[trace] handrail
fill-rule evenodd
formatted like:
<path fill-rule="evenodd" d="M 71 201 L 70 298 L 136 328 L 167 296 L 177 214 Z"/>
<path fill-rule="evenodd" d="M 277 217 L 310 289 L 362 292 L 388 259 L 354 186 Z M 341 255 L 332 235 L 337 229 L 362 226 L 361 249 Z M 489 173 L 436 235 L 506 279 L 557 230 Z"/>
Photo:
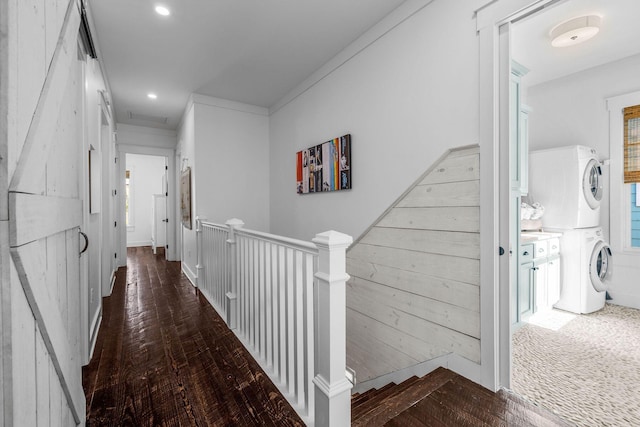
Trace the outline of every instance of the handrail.
<path fill-rule="evenodd" d="M 275 242 L 284 244 L 292 248 L 304 250 L 308 252 L 313 252 L 317 253 L 317 246 L 313 243 L 278 235 L 242 228 L 237 230 L 237 234 L 254 237 L 258 238 L 262 240 Z M 203 220 L 200 222 L 204 226 L 222 229 L 228 229 L 229 226 Z"/>
<path fill-rule="evenodd" d="M 203 293 L 258 362 L 305 422 L 309 425 L 347 426 L 350 422 L 350 392 L 352 385 L 346 377 L 346 309 L 345 305 L 346 283 L 346 249 L 352 241 L 352 237 L 332 231 L 319 234 L 310 242 L 243 228 L 244 223 L 236 218 L 223 225 L 196 218 L 198 264 L 196 282 Z M 331 348 L 330 352 L 316 350 Z"/>
<path fill-rule="evenodd" d="M 312 243 L 290 238 L 257 231 L 244 229 L 239 229 L 237 232 L 238 235 L 248 236 L 257 238 L 261 240 L 283 244 L 294 249 L 298 249 L 313 254 L 317 254 L 318 250 L 316 245 Z"/>

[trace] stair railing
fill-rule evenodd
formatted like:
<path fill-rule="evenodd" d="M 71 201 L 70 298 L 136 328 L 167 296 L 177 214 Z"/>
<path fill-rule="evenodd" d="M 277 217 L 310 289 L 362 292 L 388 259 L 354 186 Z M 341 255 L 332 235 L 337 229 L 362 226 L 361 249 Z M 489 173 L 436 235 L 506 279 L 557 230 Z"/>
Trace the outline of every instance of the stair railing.
<path fill-rule="evenodd" d="M 233 219 L 222 225 L 196 219 L 198 258 L 197 286 L 307 424 L 321 426 L 347 426 L 350 422 L 350 393 L 352 385 L 346 376 L 346 282 L 349 277 L 346 273 L 346 249 L 352 242 L 352 237 L 333 231 L 319 234 L 310 242 L 244 229 L 242 220 Z"/>

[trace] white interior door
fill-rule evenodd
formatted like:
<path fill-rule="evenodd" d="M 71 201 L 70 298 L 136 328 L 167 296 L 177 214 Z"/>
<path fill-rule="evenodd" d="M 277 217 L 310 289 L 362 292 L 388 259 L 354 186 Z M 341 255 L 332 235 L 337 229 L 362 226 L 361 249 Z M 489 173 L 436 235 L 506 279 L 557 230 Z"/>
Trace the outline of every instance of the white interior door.
<path fill-rule="evenodd" d="M 24 136 L 19 129 L 9 177 L 9 242 L 11 257 L 10 292 L 3 290 L 3 300 L 10 295 L 9 312 L 11 316 L 10 358 L 2 358 L 13 369 L 3 372 L 4 425 L 76 425 L 85 421 L 85 400 L 82 385 L 81 361 L 82 357 L 80 255 L 79 229 L 82 223 L 82 199 L 79 168 L 82 163 L 82 129 L 76 113 L 82 110 L 82 71 L 77 51 L 77 38 L 80 19 L 76 1 L 58 3 L 61 13 L 54 8 L 48 12 L 27 2 L 15 2 L 18 19 L 9 38 L 16 44 L 15 66 L 19 73 L 11 75 L 18 91 L 16 104 L 9 108 L 10 122 L 26 124 Z M 39 92 L 33 104 L 26 102 L 26 92 L 34 89 Z M 45 46 L 55 46 L 55 50 L 46 51 Z"/>

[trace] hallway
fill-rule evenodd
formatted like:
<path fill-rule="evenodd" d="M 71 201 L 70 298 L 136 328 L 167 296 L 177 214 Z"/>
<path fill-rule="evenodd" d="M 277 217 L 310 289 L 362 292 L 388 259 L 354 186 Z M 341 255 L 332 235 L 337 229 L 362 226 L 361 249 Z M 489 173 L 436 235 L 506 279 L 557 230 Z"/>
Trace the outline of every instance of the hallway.
<path fill-rule="evenodd" d="M 153 255 L 149 246 L 127 249 L 127 267 L 118 270 L 112 295 L 104 299 L 103 319 L 92 360 L 83 370 L 83 383 L 87 404 L 87 426 L 118 426 L 173 425 L 177 426 L 236 425 L 244 426 L 255 425 L 303 425 L 302 421 L 257 364 L 246 352 L 239 341 L 202 295 L 198 295 L 180 270 L 180 263 L 166 261 L 162 257 Z"/>

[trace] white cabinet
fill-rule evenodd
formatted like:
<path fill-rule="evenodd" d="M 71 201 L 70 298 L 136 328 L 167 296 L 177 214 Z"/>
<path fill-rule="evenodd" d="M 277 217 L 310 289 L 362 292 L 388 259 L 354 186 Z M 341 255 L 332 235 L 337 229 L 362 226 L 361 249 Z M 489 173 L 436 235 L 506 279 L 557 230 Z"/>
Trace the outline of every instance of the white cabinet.
<path fill-rule="evenodd" d="M 152 220 L 151 235 L 152 247 L 154 254 L 158 254 L 158 248 L 164 248 L 166 244 L 166 226 L 167 222 L 166 209 L 166 199 L 165 195 L 159 194 L 154 194 L 152 197 L 152 207 L 151 222 Z"/>
<path fill-rule="evenodd" d="M 554 304 L 558 302 L 560 298 L 560 276 L 561 272 L 560 267 L 560 259 L 559 255 L 557 255 L 548 257 L 547 270 L 547 299 L 546 303 L 548 308 L 552 308 Z"/>
<path fill-rule="evenodd" d="M 520 281 L 517 292 L 518 296 L 517 321 L 525 320 L 530 314 L 540 311 L 552 310 L 553 306 L 560 298 L 560 272 L 559 239 L 556 233 L 546 233 L 546 236 L 537 239 L 521 245 L 520 257 L 521 261 L 520 268 Z M 532 235 L 537 233 L 528 233 Z"/>
<path fill-rule="evenodd" d="M 512 60 L 511 69 L 510 90 L 510 177 L 512 190 L 517 192 L 521 195 L 528 195 L 528 147 L 529 115 L 530 109 L 522 103 L 521 78 L 528 73 L 528 69 Z"/>

